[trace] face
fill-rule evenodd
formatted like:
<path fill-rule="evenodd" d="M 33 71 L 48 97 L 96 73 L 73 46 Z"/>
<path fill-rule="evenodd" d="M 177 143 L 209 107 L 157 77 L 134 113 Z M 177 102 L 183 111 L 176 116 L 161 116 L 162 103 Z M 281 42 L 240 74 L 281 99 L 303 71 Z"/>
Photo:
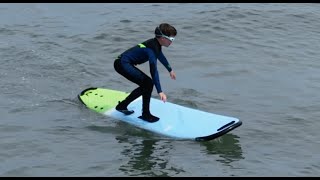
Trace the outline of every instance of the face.
<path fill-rule="evenodd" d="M 162 45 L 166 47 L 169 47 L 174 40 L 174 39 L 173 35 L 172 37 L 164 36 L 164 35 L 160 38 L 161 44 Z"/>

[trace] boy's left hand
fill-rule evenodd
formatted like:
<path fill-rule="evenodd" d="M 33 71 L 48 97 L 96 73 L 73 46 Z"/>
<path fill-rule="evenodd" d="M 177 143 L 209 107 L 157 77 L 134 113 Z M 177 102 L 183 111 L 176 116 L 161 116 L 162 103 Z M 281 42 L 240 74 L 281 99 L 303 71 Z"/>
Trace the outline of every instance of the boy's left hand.
<path fill-rule="evenodd" d="M 176 75 L 174 71 L 172 70 L 170 73 L 171 80 L 172 79 L 176 80 L 174 79 L 176 79 Z"/>

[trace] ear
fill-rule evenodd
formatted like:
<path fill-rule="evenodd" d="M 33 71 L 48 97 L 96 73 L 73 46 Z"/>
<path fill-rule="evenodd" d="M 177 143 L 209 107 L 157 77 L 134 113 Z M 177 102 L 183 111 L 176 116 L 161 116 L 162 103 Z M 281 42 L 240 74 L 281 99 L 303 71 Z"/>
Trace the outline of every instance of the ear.
<path fill-rule="evenodd" d="M 162 46 L 163 44 L 163 37 L 157 37 L 157 39 L 160 45 Z"/>
<path fill-rule="evenodd" d="M 163 38 L 161 36 L 158 40 L 158 42 L 161 44 L 159 45 L 163 45 Z"/>

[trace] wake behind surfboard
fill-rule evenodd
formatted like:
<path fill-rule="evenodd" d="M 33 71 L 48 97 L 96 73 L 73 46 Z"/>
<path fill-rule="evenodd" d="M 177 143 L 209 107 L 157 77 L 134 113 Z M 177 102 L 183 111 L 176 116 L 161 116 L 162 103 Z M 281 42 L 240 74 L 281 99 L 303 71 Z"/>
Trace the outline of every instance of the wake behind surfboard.
<path fill-rule="evenodd" d="M 140 128 L 162 135 L 172 138 L 201 141 L 206 141 L 214 139 L 221 136 L 238 127 L 243 123 L 237 118 L 219 115 L 190 108 L 168 102 L 164 103 L 157 99 L 151 97 L 150 105 L 153 114 L 154 114 L 161 119 L 159 121 L 151 123 L 138 118 L 141 114 L 142 104 L 142 98 L 140 97 L 129 104 L 128 109 L 130 110 L 134 110 L 134 114 L 126 115 L 115 110 L 115 106 L 129 95 L 129 93 L 124 92 L 111 89 L 91 87 L 82 91 L 78 96 L 79 100 L 88 108 L 98 113 L 123 121 Z"/>

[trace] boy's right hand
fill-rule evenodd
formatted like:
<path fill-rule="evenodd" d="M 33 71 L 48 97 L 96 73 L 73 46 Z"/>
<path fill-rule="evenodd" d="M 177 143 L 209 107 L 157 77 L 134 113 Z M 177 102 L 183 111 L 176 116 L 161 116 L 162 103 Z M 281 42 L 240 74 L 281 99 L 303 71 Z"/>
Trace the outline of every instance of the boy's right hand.
<path fill-rule="evenodd" d="M 160 99 L 164 102 L 166 102 L 167 98 L 165 94 L 162 92 L 160 94 L 159 92 Z"/>

